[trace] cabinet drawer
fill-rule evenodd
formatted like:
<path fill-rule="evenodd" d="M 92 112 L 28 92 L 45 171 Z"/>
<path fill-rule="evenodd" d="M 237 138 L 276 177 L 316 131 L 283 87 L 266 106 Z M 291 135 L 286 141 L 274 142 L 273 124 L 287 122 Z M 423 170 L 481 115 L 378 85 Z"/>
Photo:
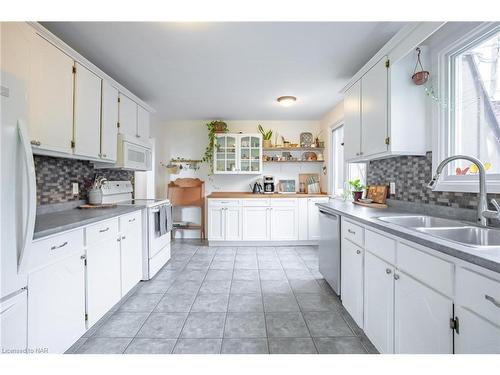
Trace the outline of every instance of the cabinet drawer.
<path fill-rule="evenodd" d="M 297 206 L 297 199 L 273 198 L 275 199 L 270 199 L 271 207 L 293 207 Z"/>
<path fill-rule="evenodd" d="M 114 219 L 103 221 L 93 225 L 86 228 L 86 243 L 87 247 L 90 245 L 113 238 L 117 238 L 119 230 L 118 227 L 118 219 L 114 217 Z"/>
<path fill-rule="evenodd" d="M 364 245 L 364 228 L 351 222 L 347 220 L 342 220 L 342 237 L 351 241 L 357 245 L 363 247 Z"/>
<path fill-rule="evenodd" d="M 242 206 L 247 207 L 265 207 L 270 205 L 270 200 L 268 199 L 256 198 L 254 199 L 246 199 L 242 200 Z"/>
<path fill-rule="evenodd" d="M 432 288 L 450 297 L 453 295 L 453 273 L 454 265 L 451 263 L 401 243 L 399 243 L 397 249 L 398 262 L 397 263 L 398 268 L 426 284 Z"/>
<path fill-rule="evenodd" d="M 396 241 L 392 239 L 366 229 L 365 236 L 365 249 L 369 251 L 383 259 L 393 265 L 395 264 L 396 245 Z"/>
<path fill-rule="evenodd" d="M 125 215 L 120 217 L 120 231 L 122 234 L 127 232 L 129 230 L 138 230 L 135 228 L 139 228 L 141 227 L 142 219 L 142 213 L 141 211 L 137 211 L 130 214 Z"/>
<path fill-rule="evenodd" d="M 61 259 L 76 251 L 81 251 L 83 255 L 84 243 L 83 229 L 73 231 L 64 233 L 64 234 L 53 236 L 49 238 L 39 240 L 32 243 L 32 248 L 29 261 L 29 270 L 38 269 Z"/>
<path fill-rule="evenodd" d="M 456 302 L 460 305 L 472 311 L 494 323 L 500 326 L 500 281 L 492 279 L 472 271 L 462 268 L 458 268 L 456 276 Z"/>
<path fill-rule="evenodd" d="M 238 206 L 240 205 L 240 201 L 237 199 L 209 199 L 208 202 L 209 205 L 214 206 Z"/>

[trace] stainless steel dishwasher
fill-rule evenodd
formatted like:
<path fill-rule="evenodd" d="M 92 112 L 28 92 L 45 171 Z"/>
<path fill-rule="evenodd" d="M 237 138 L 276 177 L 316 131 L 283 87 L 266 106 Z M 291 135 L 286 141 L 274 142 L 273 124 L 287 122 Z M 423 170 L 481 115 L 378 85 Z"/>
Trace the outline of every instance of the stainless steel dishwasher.
<path fill-rule="evenodd" d="M 336 294 L 340 295 L 340 260 L 341 256 L 340 239 L 340 217 L 341 216 L 324 211 L 320 208 L 319 212 L 320 218 L 320 230 L 319 253 L 319 270 L 325 279 L 335 292 Z"/>

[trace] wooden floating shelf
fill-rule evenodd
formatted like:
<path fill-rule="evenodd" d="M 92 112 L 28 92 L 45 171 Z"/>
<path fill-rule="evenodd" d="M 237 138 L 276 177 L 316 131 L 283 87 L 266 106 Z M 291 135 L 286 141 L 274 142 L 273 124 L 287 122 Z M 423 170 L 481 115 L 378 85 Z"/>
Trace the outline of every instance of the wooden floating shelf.
<path fill-rule="evenodd" d="M 325 148 L 309 147 L 274 147 L 270 148 L 263 148 L 263 151 L 310 151 L 323 151 L 324 149 Z"/>
<path fill-rule="evenodd" d="M 317 161 L 312 160 L 314 161 L 295 160 L 287 160 L 275 161 L 270 160 L 266 161 L 262 161 L 265 163 L 323 163 L 324 161 L 325 160 L 320 161 L 316 160 Z"/>

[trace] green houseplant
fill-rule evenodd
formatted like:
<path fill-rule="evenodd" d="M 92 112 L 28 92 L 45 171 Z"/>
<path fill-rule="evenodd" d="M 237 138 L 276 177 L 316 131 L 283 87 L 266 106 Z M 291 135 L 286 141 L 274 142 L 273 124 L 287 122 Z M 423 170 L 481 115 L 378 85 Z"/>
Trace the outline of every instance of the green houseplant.
<path fill-rule="evenodd" d="M 266 132 L 260 124 L 259 123 L 258 128 L 259 132 L 262 134 L 263 140 L 263 146 L 264 148 L 268 148 L 272 147 L 272 145 L 271 138 L 273 133 L 272 130 L 267 130 Z"/>
<path fill-rule="evenodd" d="M 214 149 L 216 134 L 220 133 L 224 133 L 228 131 L 228 127 L 226 123 L 220 120 L 215 120 L 206 124 L 208 131 L 208 144 L 206 148 L 203 156 L 201 161 L 208 163 L 212 172 L 213 170 L 213 163 Z"/>
<path fill-rule="evenodd" d="M 352 180 L 348 181 L 348 183 L 351 189 L 350 189 L 353 195 L 354 202 L 355 201 L 360 201 L 358 200 L 362 198 L 363 190 L 366 188 L 361 184 L 360 179 L 355 179 L 357 180 Z"/>

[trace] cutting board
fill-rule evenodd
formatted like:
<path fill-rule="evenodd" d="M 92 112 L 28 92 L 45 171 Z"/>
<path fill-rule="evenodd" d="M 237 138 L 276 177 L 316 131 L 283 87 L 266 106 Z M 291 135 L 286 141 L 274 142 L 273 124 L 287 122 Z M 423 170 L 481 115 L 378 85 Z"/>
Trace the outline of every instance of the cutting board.
<path fill-rule="evenodd" d="M 382 209 L 389 207 L 385 204 L 375 203 L 365 203 L 357 201 L 353 201 L 354 204 L 366 207 L 381 209 Z"/>
<path fill-rule="evenodd" d="M 313 193 L 320 193 L 320 191 L 316 192 L 310 192 L 308 187 L 307 180 L 311 177 L 315 179 L 318 183 L 319 185 L 320 179 L 319 174 L 317 173 L 312 173 L 308 174 L 299 174 L 299 184 L 303 182 L 305 186 L 305 190 L 306 194 Z"/>
<path fill-rule="evenodd" d="M 372 199 L 373 203 L 385 204 L 386 202 L 388 187 L 384 185 L 371 185 L 367 187 L 367 193 L 366 198 L 371 199 Z"/>

